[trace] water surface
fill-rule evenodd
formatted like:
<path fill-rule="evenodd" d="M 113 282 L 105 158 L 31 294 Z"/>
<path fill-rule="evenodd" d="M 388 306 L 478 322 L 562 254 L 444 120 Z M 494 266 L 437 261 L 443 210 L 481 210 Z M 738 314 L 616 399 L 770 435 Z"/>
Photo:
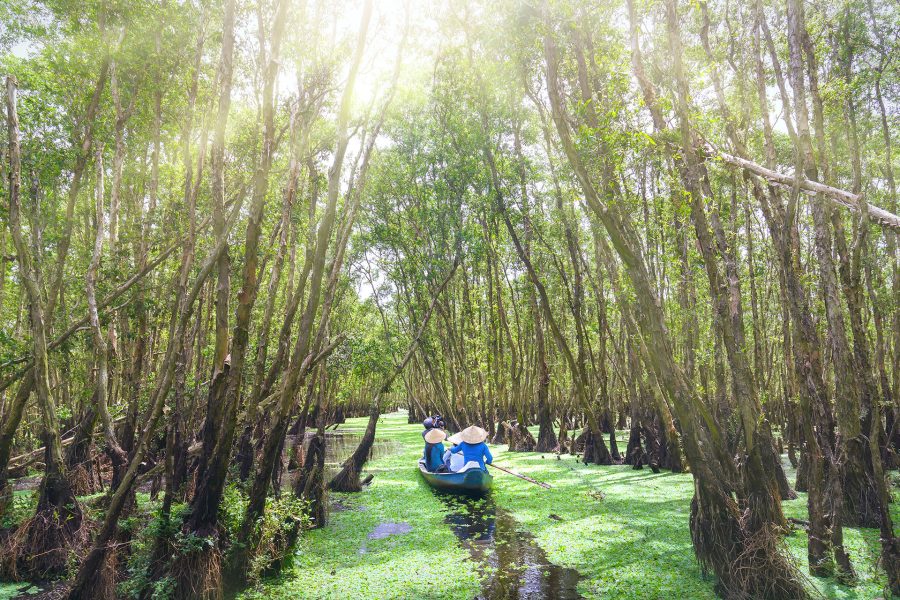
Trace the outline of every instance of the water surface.
<path fill-rule="evenodd" d="M 325 456 L 326 480 L 336 474 L 340 469 L 341 464 L 355 451 L 362 437 L 362 433 L 338 431 L 325 431 Z M 399 450 L 401 446 L 398 442 L 391 440 L 376 438 L 370 451 L 369 460 L 391 455 Z M 304 436 L 303 445 L 304 451 L 308 446 L 309 442 L 314 435 L 316 431 L 307 431 Z"/>
<path fill-rule="evenodd" d="M 521 528 L 509 512 L 496 506 L 490 495 L 478 498 L 436 492 L 450 510 L 445 520 L 463 545 L 470 553 L 484 579 L 482 594 L 477 598 L 485 600 L 569 600 L 582 598 L 576 590 L 580 576 L 576 570 L 555 565 L 548 560 L 544 551 L 538 546 L 530 533 Z"/>

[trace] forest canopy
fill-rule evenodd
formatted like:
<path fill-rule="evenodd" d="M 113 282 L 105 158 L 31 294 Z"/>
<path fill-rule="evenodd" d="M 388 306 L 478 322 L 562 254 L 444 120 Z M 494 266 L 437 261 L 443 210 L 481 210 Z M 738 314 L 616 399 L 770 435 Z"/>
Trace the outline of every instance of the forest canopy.
<path fill-rule="evenodd" d="M 858 577 L 841 532 L 848 527 L 878 528 L 884 585 L 900 596 L 900 543 L 893 526 L 891 472 L 900 466 L 900 228 L 894 144 L 900 130 L 900 9 L 892 0 L 769 1 L 588 0 L 504 1 L 242 0 L 133 1 L 7 0 L 0 2 L 0 71 L 4 78 L 0 233 L 0 580 L 54 582 L 72 599 L 128 597 L 217 598 L 254 585 L 283 566 L 309 528 L 328 527 L 330 492 L 355 493 L 379 474 L 364 474 L 381 414 L 403 408 L 412 424 L 438 412 L 453 431 L 477 424 L 508 451 L 577 454 L 583 463 L 691 473 L 694 487 L 688 523 L 695 557 L 724 599 L 814 597 L 807 574 L 853 585 Z M 368 418 L 358 446 L 335 473 L 324 466 L 329 429 L 351 417 Z M 793 524 L 781 506 L 805 492 L 808 574 L 798 567 L 781 542 Z"/>

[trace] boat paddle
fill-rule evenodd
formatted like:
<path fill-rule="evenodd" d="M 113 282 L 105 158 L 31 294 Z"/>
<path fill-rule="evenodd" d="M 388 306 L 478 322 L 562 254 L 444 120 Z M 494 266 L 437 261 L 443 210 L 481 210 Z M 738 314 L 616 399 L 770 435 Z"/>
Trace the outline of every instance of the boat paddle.
<path fill-rule="evenodd" d="M 496 465 L 492 463 L 486 463 L 490 466 L 496 469 L 500 470 L 524 480 L 539 486 L 546 489 L 551 489 L 552 487 L 549 483 L 541 482 L 529 477 L 512 471 L 503 467 Z"/>

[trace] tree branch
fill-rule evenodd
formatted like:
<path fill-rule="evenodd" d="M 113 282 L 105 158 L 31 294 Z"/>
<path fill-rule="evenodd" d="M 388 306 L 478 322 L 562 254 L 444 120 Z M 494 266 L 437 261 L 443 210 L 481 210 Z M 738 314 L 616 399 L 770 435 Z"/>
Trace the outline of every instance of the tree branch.
<path fill-rule="evenodd" d="M 800 190 L 814 194 L 821 193 L 842 206 L 854 212 L 859 212 L 863 196 L 807 179 L 780 173 L 753 162 L 718 150 L 708 143 L 705 149 L 708 158 L 718 158 L 728 164 L 751 172 L 762 177 L 773 184 L 792 188 L 798 184 Z M 900 233 L 900 216 L 866 202 L 867 211 L 871 219 L 881 225 Z"/>

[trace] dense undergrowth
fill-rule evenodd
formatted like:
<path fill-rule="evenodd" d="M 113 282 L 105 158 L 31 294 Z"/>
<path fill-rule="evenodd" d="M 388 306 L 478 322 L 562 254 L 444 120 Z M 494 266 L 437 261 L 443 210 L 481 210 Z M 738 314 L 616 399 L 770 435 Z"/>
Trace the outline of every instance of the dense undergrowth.
<path fill-rule="evenodd" d="M 169 521 L 160 518 L 161 499 L 152 499 L 150 494 L 138 492 L 137 497 L 137 509 L 128 517 L 120 520 L 120 528 L 131 541 L 124 554 L 125 561 L 120 569 L 116 593 L 117 597 L 125 599 L 149 596 L 155 600 L 164 600 L 172 596 L 175 582 L 171 577 L 156 577 L 157 570 L 151 563 L 158 539 L 169 539 L 164 559 L 170 560 L 179 555 L 189 555 L 203 550 L 210 540 L 182 530 L 188 507 L 185 503 L 174 503 Z M 304 503 L 289 493 L 269 500 L 266 514 L 258 524 L 260 531 L 258 547 L 250 555 L 247 580 L 256 585 L 263 576 L 278 572 L 279 568 L 292 566 L 295 553 L 286 551 L 287 540 L 295 526 L 304 529 L 308 525 Z M 234 538 L 244 516 L 246 494 L 238 485 L 227 486 L 220 510 L 220 534 L 227 539 Z M 32 490 L 15 491 L 13 507 L 6 515 L 2 526 L 9 528 L 16 526 L 33 512 L 35 496 Z M 50 581 L 45 585 L 17 582 L 0 582 L 0 600 L 37 594 L 52 586 Z M 100 506 L 103 493 L 79 497 L 91 518 L 98 520 L 102 518 Z M 71 556 L 70 577 L 74 577 L 77 569 L 77 557 Z"/>

